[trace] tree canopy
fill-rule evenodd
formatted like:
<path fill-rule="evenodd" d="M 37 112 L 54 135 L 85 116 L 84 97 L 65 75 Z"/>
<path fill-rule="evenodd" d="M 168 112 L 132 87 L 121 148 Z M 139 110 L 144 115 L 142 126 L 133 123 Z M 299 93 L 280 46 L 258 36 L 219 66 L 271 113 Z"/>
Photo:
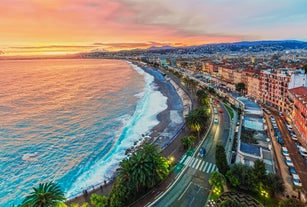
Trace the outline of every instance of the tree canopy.
<path fill-rule="evenodd" d="M 221 145 L 217 145 L 216 148 L 215 159 L 217 168 L 220 170 L 218 171 L 224 175 L 226 175 L 226 174 L 229 169 L 228 163 L 227 161 L 224 147 Z"/>

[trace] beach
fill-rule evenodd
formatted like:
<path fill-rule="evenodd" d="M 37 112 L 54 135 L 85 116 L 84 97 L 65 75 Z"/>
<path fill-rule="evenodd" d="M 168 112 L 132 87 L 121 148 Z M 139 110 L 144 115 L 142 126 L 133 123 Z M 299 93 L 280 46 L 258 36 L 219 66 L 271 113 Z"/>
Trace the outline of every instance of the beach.
<path fill-rule="evenodd" d="M 163 95 L 167 97 L 167 108 L 158 114 L 157 118 L 159 122 L 156 126 L 153 127 L 149 134 L 150 138 L 151 136 L 150 142 L 154 143 L 160 146 L 164 151 L 162 152 L 165 156 L 170 154 L 175 149 L 165 150 L 172 142 L 176 141 L 175 145 L 178 146 L 179 142 L 174 139 L 184 128 L 184 117 L 189 111 L 191 107 L 191 101 L 189 97 L 183 89 L 173 80 L 168 78 L 166 79 L 163 73 L 158 70 L 145 67 L 139 66 L 146 72 L 154 76 L 154 83 L 157 88 L 155 88 L 163 94 Z M 114 180 L 109 181 L 111 182 L 104 183 L 90 190 L 85 192 L 81 195 L 66 202 L 69 203 L 67 204 L 89 202 L 91 192 L 104 195 L 108 195 L 112 187 Z"/>

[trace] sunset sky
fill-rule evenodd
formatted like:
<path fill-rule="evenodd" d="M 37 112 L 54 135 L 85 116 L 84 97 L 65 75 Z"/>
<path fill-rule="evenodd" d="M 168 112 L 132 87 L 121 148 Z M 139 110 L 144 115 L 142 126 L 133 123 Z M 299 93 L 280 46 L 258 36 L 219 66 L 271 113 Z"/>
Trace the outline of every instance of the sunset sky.
<path fill-rule="evenodd" d="M 64 54 L 102 50 L 110 51 L 135 48 L 147 48 L 151 46 L 160 46 L 164 45 L 181 46 L 223 42 L 230 42 L 255 40 L 292 39 L 307 41 L 307 0 L 302 0 L 0 0 L 0 56 L 27 55 L 40 55 Z"/>

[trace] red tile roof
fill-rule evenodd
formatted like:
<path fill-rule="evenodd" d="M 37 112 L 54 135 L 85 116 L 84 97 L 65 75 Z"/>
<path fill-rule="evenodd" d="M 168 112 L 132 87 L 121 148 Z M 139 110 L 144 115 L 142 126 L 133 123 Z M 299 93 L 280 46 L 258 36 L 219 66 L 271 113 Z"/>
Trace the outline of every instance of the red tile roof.
<path fill-rule="evenodd" d="M 289 89 L 289 92 L 294 95 L 297 99 L 300 99 L 298 100 L 304 104 L 302 105 L 307 105 L 307 87 L 301 86 L 302 87 L 292 88 L 294 89 Z"/>

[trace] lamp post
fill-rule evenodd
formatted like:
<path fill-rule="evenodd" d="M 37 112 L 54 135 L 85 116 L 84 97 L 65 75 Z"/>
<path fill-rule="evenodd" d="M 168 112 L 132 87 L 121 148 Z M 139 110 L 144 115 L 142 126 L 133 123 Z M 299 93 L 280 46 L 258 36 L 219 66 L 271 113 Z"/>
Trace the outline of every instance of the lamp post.
<path fill-rule="evenodd" d="M 268 192 L 267 192 L 264 190 L 261 191 L 261 196 L 265 197 L 264 198 L 264 207 L 266 204 L 266 198 L 268 198 Z"/>

